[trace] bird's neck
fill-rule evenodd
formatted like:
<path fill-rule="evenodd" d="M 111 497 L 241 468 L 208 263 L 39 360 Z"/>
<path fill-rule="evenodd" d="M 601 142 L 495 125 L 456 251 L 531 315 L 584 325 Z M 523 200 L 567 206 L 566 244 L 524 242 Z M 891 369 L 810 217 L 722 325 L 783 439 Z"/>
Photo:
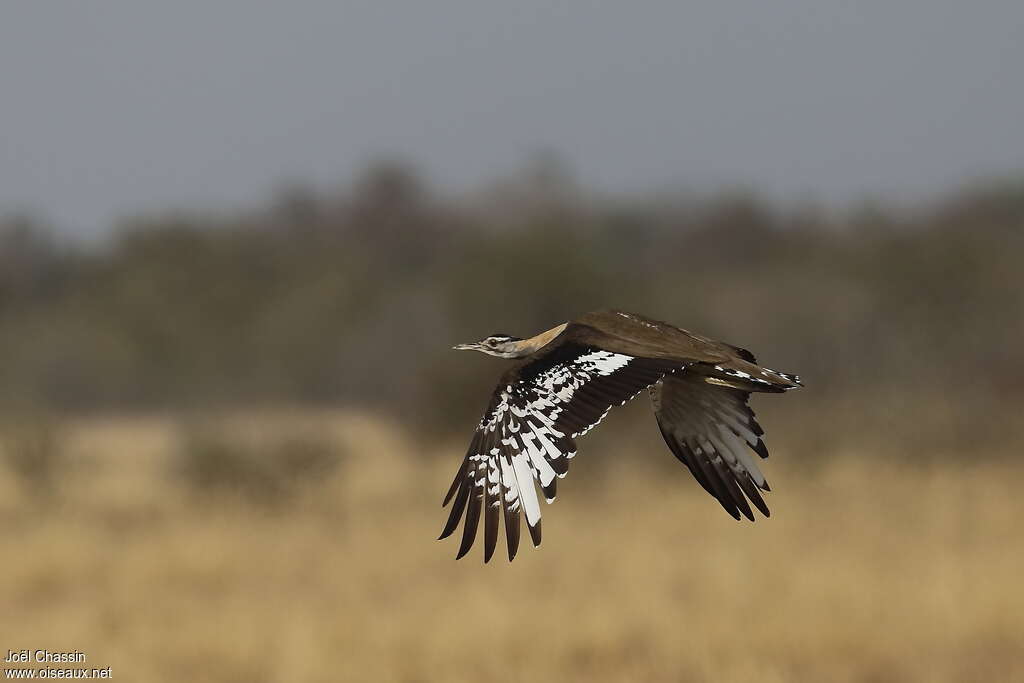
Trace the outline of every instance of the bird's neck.
<path fill-rule="evenodd" d="M 557 337 L 566 327 L 568 323 L 564 323 L 532 337 L 515 343 L 516 358 L 521 358 L 530 355 L 545 346 Z"/>

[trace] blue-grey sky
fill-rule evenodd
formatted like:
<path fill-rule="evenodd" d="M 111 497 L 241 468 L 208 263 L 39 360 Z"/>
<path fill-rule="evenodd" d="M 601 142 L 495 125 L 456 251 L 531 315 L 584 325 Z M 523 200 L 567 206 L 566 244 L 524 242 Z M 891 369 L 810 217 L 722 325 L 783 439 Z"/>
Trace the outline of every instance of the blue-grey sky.
<path fill-rule="evenodd" d="M 0 211 L 33 210 L 65 231 L 98 233 L 119 215 L 177 207 L 229 208 L 257 203 L 283 182 L 306 181 L 325 188 L 345 183 L 369 160 L 381 157 L 409 159 L 440 188 L 459 192 L 515 170 L 539 148 L 560 152 L 586 187 L 625 192 L 741 183 L 776 198 L 799 197 L 842 203 L 867 194 L 903 201 L 919 199 L 969 180 L 1024 169 L 1024 2 L 1004 1 L 888 0 L 663 1 L 601 2 L 594 0 L 452 0 L 412 1 L 96 0 L 77 2 L 13 0 L 0 7 Z"/>

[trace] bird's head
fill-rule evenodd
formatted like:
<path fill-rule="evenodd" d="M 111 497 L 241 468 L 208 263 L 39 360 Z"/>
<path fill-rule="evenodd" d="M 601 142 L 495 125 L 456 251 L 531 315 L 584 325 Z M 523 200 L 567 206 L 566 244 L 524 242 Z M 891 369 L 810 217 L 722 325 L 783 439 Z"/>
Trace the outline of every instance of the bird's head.
<path fill-rule="evenodd" d="M 453 350 L 476 350 L 494 356 L 505 358 L 516 358 L 526 355 L 529 351 L 524 352 L 521 343 L 521 338 L 503 334 L 493 334 L 476 342 L 454 345 Z"/>

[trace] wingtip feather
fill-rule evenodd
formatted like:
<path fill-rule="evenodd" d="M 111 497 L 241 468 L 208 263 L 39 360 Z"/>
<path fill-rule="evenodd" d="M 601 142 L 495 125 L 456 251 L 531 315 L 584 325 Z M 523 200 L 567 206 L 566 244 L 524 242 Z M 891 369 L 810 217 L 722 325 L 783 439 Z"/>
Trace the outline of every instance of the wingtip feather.
<path fill-rule="evenodd" d="M 535 548 L 540 547 L 542 538 L 541 521 L 539 518 L 535 525 L 528 525 L 532 543 Z"/>

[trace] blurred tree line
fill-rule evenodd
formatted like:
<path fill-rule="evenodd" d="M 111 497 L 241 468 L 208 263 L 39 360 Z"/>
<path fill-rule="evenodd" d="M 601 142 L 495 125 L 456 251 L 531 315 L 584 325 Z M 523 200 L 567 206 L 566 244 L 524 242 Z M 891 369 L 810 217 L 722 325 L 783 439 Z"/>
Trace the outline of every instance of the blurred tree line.
<path fill-rule="evenodd" d="M 420 427 L 465 428 L 465 416 L 482 410 L 501 361 L 449 351 L 452 344 L 500 331 L 527 336 L 591 309 L 615 307 L 634 310 L 754 349 L 768 366 L 802 373 L 817 400 L 840 409 L 871 405 L 883 421 L 920 400 L 946 401 L 945 416 L 990 422 L 1020 405 L 1024 390 L 1024 273 L 1024 183 L 972 187 L 915 210 L 870 206 L 842 212 L 808 205 L 781 207 L 741 192 L 701 197 L 609 198 L 584 194 L 558 166 L 547 165 L 468 196 L 442 197 L 401 164 L 382 164 L 367 171 L 353 186 L 332 194 L 296 187 L 283 190 L 266 206 L 233 215 L 167 214 L 128 220 L 100 245 L 76 245 L 58 239 L 29 217 L 7 217 L 0 225 L 0 407 L 31 405 L 60 413 L 167 410 L 246 405 L 353 405 L 390 412 Z"/>

